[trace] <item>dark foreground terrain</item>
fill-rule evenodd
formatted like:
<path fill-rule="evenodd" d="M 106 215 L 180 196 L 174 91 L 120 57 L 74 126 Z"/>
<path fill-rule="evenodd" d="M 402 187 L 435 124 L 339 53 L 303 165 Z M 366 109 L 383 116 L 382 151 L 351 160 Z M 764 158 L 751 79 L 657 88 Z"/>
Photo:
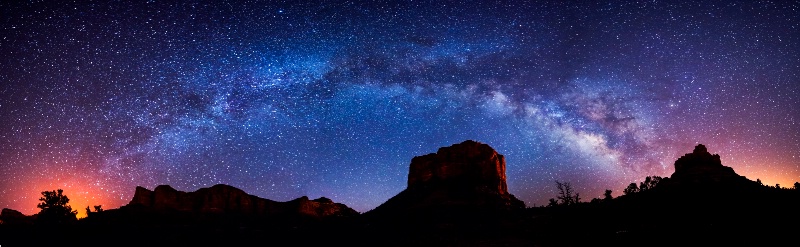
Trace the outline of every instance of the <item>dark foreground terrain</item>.
<path fill-rule="evenodd" d="M 456 212 L 421 214 L 414 218 L 370 219 L 368 215 L 339 219 L 249 219 L 227 216 L 203 219 L 202 222 L 182 223 L 161 219 L 136 223 L 83 219 L 70 225 L 54 226 L 0 224 L 0 246 L 216 246 L 242 245 L 261 246 L 304 246 L 319 245 L 354 246 L 591 246 L 770 246 L 782 243 L 797 243 L 799 217 L 797 200 L 786 199 L 790 191 L 772 191 L 743 201 L 741 192 L 709 195 L 694 194 L 681 200 L 670 201 L 660 195 L 642 195 L 638 198 L 618 198 L 611 202 L 589 203 L 570 206 L 528 209 L 517 212 Z"/>
<path fill-rule="evenodd" d="M 503 157 L 485 144 L 468 141 L 416 158 L 411 161 L 408 188 L 372 211 L 360 214 L 342 204 L 323 198 L 313 200 L 303 197 L 287 202 L 277 202 L 252 196 L 225 184 L 190 192 L 177 191 L 168 186 L 159 186 L 153 191 L 138 187 L 131 203 L 121 208 L 89 213 L 89 217 L 75 221 L 54 223 L 6 209 L 0 215 L 0 246 L 309 246 L 322 245 L 345 246 L 778 246 L 797 246 L 800 230 L 800 190 L 767 186 L 738 175 L 729 167 L 723 166 L 718 155 L 711 155 L 702 144 L 675 162 L 675 173 L 666 178 L 654 178 L 617 198 L 596 199 L 588 202 L 570 199 L 570 193 L 563 194 L 548 207 L 525 208 L 522 203 L 506 191 L 505 164 Z"/>

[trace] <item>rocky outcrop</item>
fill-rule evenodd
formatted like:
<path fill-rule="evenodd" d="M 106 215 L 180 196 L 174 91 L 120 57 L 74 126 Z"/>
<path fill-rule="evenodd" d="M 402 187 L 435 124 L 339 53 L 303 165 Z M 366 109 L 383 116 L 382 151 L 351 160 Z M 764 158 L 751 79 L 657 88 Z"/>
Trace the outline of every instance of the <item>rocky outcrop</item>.
<path fill-rule="evenodd" d="M 405 212 L 432 209 L 447 209 L 452 208 L 486 210 L 507 210 L 524 208 L 525 204 L 507 191 L 505 168 L 505 158 L 488 145 L 471 140 L 447 147 L 440 148 L 437 152 L 412 158 L 409 170 L 408 185 L 406 189 L 400 193 L 372 211 L 377 214 L 401 214 Z"/>
<path fill-rule="evenodd" d="M 448 147 L 442 147 L 435 153 L 414 157 L 411 161 L 408 178 L 408 188 L 413 189 L 417 187 L 423 187 L 431 183 L 437 183 L 452 180 L 457 180 L 468 181 L 484 187 L 498 194 L 508 194 L 507 190 L 505 170 L 505 161 L 504 156 L 499 154 L 488 145 L 470 140 Z"/>
<path fill-rule="evenodd" d="M 323 197 L 315 200 L 310 200 L 306 196 L 287 202 L 278 202 L 250 195 L 239 189 L 228 185 L 219 184 L 208 188 L 202 188 L 193 192 L 187 192 L 179 191 L 167 185 L 159 185 L 152 191 L 142 187 L 137 187 L 135 194 L 128 206 L 138 205 L 161 211 L 177 211 L 197 213 L 224 213 L 259 216 L 296 215 L 315 217 L 346 216 L 358 215 L 356 211 L 340 203 L 335 203 L 329 199 Z"/>
<path fill-rule="evenodd" d="M 731 167 L 723 166 L 719 154 L 710 154 L 704 145 L 700 144 L 695 147 L 693 152 L 686 154 L 675 161 L 674 165 L 675 171 L 670 177 L 670 183 L 677 184 L 715 183 L 726 182 L 742 182 L 748 180 L 737 174 Z"/>
<path fill-rule="evenodd" d="M 36 219 L 36 215 L 31 216 L 27 216 L 20 212 L 12 209 L 7 208 L 3 208 L 0 212 L 0 224 L 11 225 L 32 225 Z"/>

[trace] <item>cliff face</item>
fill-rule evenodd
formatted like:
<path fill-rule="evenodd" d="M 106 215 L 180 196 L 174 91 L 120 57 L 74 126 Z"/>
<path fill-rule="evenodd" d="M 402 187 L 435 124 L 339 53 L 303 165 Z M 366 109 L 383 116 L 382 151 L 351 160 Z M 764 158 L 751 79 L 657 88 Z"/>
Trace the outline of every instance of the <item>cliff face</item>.
<path fill-rule="evenodd" d="M 347 216 L 358 215 L 356 211 L 340 203 L 335 203 L 329 199 L 323 197 L 315 200 L 309 200 L 306 196 L 287 202 L 278 202 L 250 195 L 239 189 L 228 185 L 219 184 L 208 188 L 202 188 L 193 192 L 185 192 L 179 191 L 167 185 L 159 185 L 152 191 L 142 187 L 137 187 L 134 197 L 128 205 L 141 205 L 157 210 L 174 210 L 187 212 L 210 213 L 230 213 L 259 216 L 290 215 L 294 214 L 314 217 Z"/>
<path fill-rule="evenodd" d="M 437 152 L 413 158 L 409 167 L 408 187 L 403 191 L 374 210 L 378 214 L 395 214 L 418 210 L 457 208 L 461 209 L 500 210 L 521 209 L 525 207 L 524 203 L 515 197 L 507 191 L 504 157 L 489 146 L 475 141 L 468 140 L 464 142 L 447 147 L 440 148 Z"/>
<path fill-rule="evenodd" d="M 507 190 L 505 170 L 506 166 L 504 157 L 498 153 L 488 145 L 470 140 L 458 144 L 441 148 L 435 153 L 414 157 L 411 161 L 408 178 L 408 188 L 412 189 L 425 186 L 426 184 L 444 182 L 451 180 L 460 180 L 474 183 L 479 186 L 483 186 L 498 194 L 508 194 Z"/>

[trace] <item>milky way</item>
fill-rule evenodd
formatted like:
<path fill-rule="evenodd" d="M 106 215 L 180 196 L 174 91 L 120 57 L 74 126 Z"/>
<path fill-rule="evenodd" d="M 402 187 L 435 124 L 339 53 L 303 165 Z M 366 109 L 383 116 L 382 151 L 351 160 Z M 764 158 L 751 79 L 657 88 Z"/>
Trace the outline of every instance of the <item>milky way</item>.
<path fill-rule="evenodd" d="M 0 206 L 32 214 L 41 191 L 63 188 L 76 208 L 100 204 L 112 209 L 130 201 L 136 185 L 151 188 L 164 183 L 187 192 L 223 182 L 260 197 L 283 201 L 303 196 L 332 198 L 362 212 L 370 210 L 405 188 L 410 159 L 468 139 L 488 144 L 506 156 L 509 190 L 529 206 L 540 205 L 555 196 L 555 180 L 571 182 L 583 198 L 600 197 L 605 189 L 612 189 L 616 197 L 626 185 L 650 175 L 670 176 L 674 160 L 701 142 L 743 176 L 785 186 L 800 180 L 800 32 L 800 4 L 795 2 L 669 3 L 664 1 L 610 2 L 580 5 L 549 2 L 465 4 L 439 1 L 427 2 L 317 3 L 296 2 L 152 1 L 79 3 L 37 1 L 21 3 L 0 2 L 0 122 Z"/>

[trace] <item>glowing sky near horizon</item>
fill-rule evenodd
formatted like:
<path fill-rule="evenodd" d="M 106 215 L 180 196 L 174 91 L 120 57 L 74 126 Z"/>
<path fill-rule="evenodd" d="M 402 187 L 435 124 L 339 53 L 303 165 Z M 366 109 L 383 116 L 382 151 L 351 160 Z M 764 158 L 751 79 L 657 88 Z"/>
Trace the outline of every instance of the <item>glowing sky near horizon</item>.
<path fill-rule="evenodd" d="M 322 3 L 263 1 L 121 1 L 115 2 L 17 1 L 0 3 L 0 207 L 33 213 L 41 191 L 63 188 L 77 210 L 101 203 L 106 210 L 128 203 L 137 185 L 151 189 L 163 183 L 188 192 L 223 182 L 260 197 L 284 201 L 303 196 L 328 197 L 364 213 L 404 189 L 410 158 L 470 139 L 489 144 L 506 157 L 509 190 L 529 206 L 540 205 L 555 196 L 554 180 L 570 181 L 583 198 L 600 197 L 605 189 L 612 189 L 617 197 L 625 186 L 649 175 L 670 176 L 674 160 L 702 143 L 740 174 L 770 184 L 790 185 L 800 179 L 800 6 L 794 1 L 709 3 L 666 1 L 617 1 L 577 4 L 541 1 L 517 1 L 467 4 L 439 1 L 329 2 Z"/>

